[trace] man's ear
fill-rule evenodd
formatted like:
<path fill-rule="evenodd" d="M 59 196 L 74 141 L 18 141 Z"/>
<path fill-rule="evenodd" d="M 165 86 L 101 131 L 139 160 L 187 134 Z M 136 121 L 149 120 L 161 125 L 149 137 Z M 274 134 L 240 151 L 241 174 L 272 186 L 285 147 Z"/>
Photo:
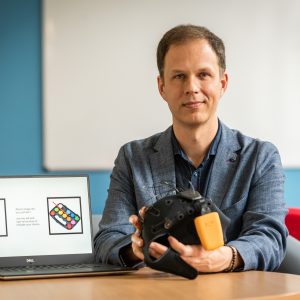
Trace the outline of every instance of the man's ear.
<path fill-rule="evenodd" d="M 221 81 L 220 79 L 221 86 L 220 97 L 222 97 L 226 90 L 228 85 L 228 74 L 225 70 L 221 76 Z"/>
<path fill-rule="evenodd" d="M 163 99 L 164 97 L 164 82 L 163 78 L 159 75 L 158 74 L 157 79 L 158 89 L 160 94 L 162 97 Z"/>

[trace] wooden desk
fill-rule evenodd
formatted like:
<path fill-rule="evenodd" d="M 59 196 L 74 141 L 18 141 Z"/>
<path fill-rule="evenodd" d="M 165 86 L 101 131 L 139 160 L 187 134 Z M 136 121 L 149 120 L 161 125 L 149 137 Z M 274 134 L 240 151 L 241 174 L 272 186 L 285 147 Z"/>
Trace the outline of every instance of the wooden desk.
<path fill-rule="evenodd" d="M 300 299 L 300 276 L 287 274 L 266 272 L 252 271 L 237 273 L 225 273 L 204 275 L 200 275 L 194 280 L 190 280 L 164 273 L 157 272 L 147 268 L 125 275 L 85 277 L 50 279 L 22 280 L 0 282 L 0 299 L 7 300 L 16 299 L 29 300 L 67 300 L 72 299 L 80 300 L 101 299 L 117 300 L 121 299 L 136 300 L 155 300 L 168 299 L 166 300 L 205 299 L 211 300 L 218 299 L 261 299 L 265 300 L 274 299 L 287 299 L 289 300 Z"/>

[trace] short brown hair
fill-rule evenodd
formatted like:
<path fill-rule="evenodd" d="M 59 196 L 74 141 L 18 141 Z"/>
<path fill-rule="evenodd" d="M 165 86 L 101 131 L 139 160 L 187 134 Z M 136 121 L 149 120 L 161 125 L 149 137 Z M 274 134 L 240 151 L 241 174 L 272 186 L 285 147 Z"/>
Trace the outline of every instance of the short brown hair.
<path fill-rule="evenodd" d="M 173 28 L 166 32 L 160 41 L 157 48 L 157 64 L 160 76 L 163 77 L 164 69 L 164 63 L 165 57 L 171 45 L 180 44 L 185 42 L 189 40 L 200 39 L 205 39 L 209 44 L 217 56 L 219 65 L 221 71 L 226 71 L 225 48 L 223 41 L 217 36 L 206 28 L 201 26 L 189 25 L 180 25 Z"/>

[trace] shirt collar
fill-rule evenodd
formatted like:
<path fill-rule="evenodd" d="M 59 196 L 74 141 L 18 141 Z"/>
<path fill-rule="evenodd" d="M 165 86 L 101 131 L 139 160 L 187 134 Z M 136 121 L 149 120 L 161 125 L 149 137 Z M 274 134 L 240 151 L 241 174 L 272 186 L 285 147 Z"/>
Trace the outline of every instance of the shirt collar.
<path fill-rule="evenodd" d="M 211 144 L 210 148 L 204 160 L 204 161 L 208 159 L 211 156 L 215 156 L 217 152 L 219 142 L 220 142 L 222 132 L 222 128 L 220 124 L 220 122 L 218 119 L 218 129 L 216 135 L 213 140 Z M 179 155 L 185 159 L 188 160 L 187 156 L 186 155 L 179 144 L 175 136 L 173 128 L 172 127 L 172 132 L 171 139 L 173 148 L 174 156 Z"/>

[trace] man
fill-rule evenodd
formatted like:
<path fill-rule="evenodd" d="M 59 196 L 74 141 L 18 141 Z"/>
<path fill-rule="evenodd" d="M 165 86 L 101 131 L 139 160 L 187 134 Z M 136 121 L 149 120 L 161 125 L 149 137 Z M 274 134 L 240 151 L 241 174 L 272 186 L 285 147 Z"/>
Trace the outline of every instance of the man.
<path fill-rule="evenodd" d="M 227 233 L 228 244 L 215 250 L 206 251 L 201 245 L 184 245 L 173 237 L 169 237 L 170 246 L 177 251 L 182 259 L 200 272 L 214 272 L 255 269 L 264 270 L 274 270 L 280 265 L 285 253 L 287 232 L 284 221 L 287 212 L 283 198 L 284 177 L 278 151 L 272 144 L 248 137 L 235 130 L 231 130 L 218 119 L 217 110 L 219 102 L 227 87 L 228 81 L 225 59 L 225 49 L 222 40 L 205 28 L 191 25 L 176 26 L 165 34 L 158 45 L 157 54 L 157 62 L 159 71 L 158 88 L 162 97 L 167 103 L 172 115 L 173 125 L 164 132 L 143 140 L 134 141 L 123 146 L 120 150 L 112 173 L 108 197 L 100 225 L 100 229 L 95 239 L 96 255 L 97 259 L 107 263 L 133 265 L 143 260 L 143 241 L 140 236 L 141 225 L 138 220 L 138 211 L 143 217 L 143 207 L 151 204 L 174 191 L 176 187 L 188 188 L 190 183 L 203 195 L 210 198 L 232 221 Z M 149 249 L 151 256 L 159 258 L 166 250 L 166 246 L 153 242 Z"/>

